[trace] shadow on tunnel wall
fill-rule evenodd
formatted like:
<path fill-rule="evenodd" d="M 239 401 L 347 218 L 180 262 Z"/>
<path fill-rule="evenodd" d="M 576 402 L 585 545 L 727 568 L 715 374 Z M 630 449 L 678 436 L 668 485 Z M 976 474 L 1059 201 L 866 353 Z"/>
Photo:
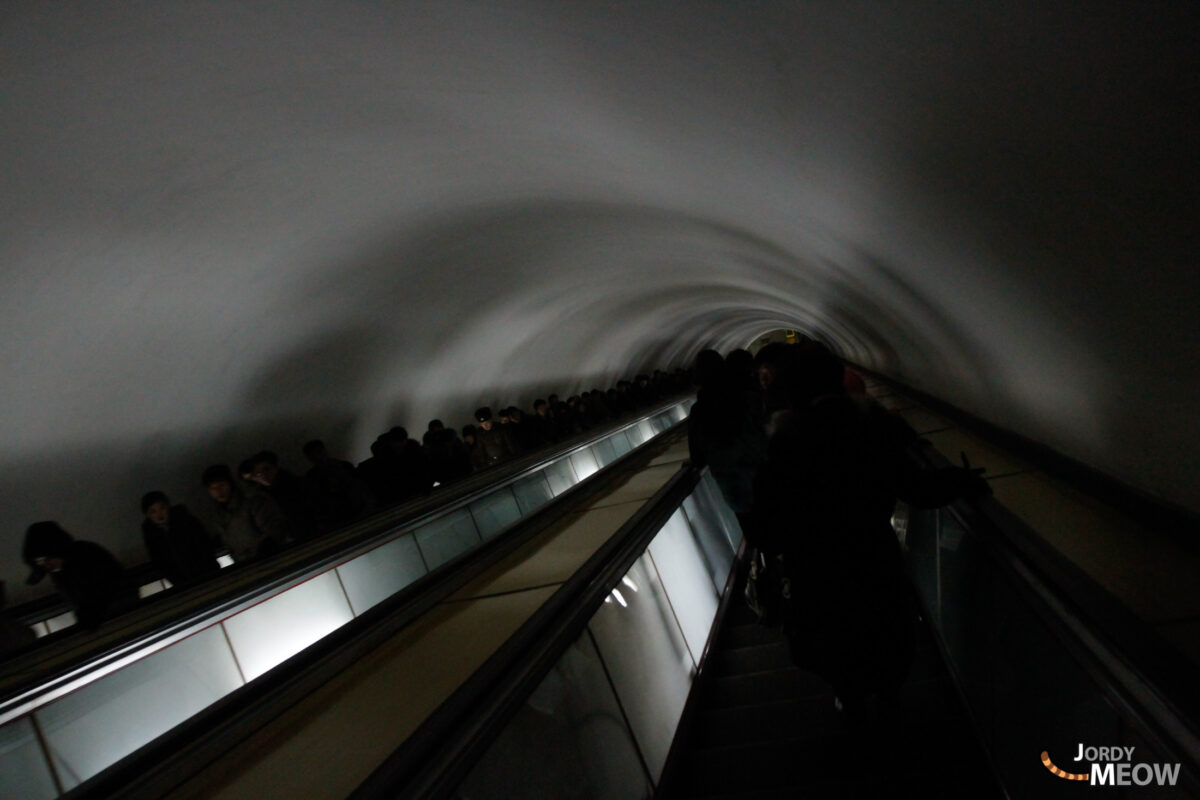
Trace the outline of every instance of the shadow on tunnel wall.
<path fill-rule="evenodd" d="M 837 248 L 850 264 L 792 251 L 749 230 L 679 212 L 641 206 L 544 198 L 467 207 L 403 225 L 392 233 L 363 243 L 353 254 L 295 286 L 284 305 L 305 308 L 337 296 L 339 305 L 363 317 L 388 321 L 376 331 L 420 352 L 403 355 L 402 371 L 420 375 L 420 364 L 464 363 L 506 374 L 528 370 L 533 361 L 555 364 L 571 358 L 587 373 L 614 379 L 645 352 L 672 354 L 677 360 L 661 366 L 679 366 L 699 350 L 658 345 L 653 340 L 721 338 L 712 331 L 735 319 L 745 340 L 777 323 L 824 331 L 836 346 L 866 354 L 884 372 L 927 350 L 926 329 L 952 343 L 964 338 L 927 302 L 921 308 L 924 319 L 912 320 L 897 311 L 896 296 L 919 304 L 920 290 L 900 278 L 902 271 L 848 245 Z M 658 321 L 656 307 L 676 301 L 706 306 L 711 313 Z M 834 236 L 829 232 L 797 229 L 799 240 L 811 239 L 819 253 Z M 462 313 L 446 315 L 447 306 Z"/>

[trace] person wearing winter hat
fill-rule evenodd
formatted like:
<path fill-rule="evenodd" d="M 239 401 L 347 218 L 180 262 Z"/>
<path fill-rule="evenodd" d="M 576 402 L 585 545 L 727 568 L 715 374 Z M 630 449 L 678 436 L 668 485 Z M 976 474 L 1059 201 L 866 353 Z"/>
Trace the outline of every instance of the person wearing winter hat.
<path fill-rule="evenodd" d="M 516 448 L 505 426 L 501 427 L 495 426 L 490 407 L 482 407 L 476 411 L 475 416 L 480 425 L 476 435 L 479 444 L 480 454 L 479 468 L 485 468 L 499 463 L 513 457 L 516 453 Z"/>
<path fill-rule="evenodd" d="M 137 591 L 115 558 L 104 548 L 92 542 L 76 540 L 53 520 L 31 524 L 26 532 L 23 548 L 23 559 L 33 570 L 26 582 L 34 585 L 48 574 L 56 587 L 72 607 L 80 626 L 91 628 L 103 621 L 134 606 L 138 599 Z"/>
<path fill-rule="evenodd" d="M 273 498 L 253 487 L 239 485 L 226 465 L 218 464 L 209 467 L 203 472 L 201 481 L 209 495 L 211 502 L 207 511 L 206 523 L 228 548 L 236 562 L 267 556 L 279 551 L 287 541 L 286 517 Z"/>
<path fill-rule="evenodd" d="M 141 508 L 144 515 L 142 529 L 145 546 L 152 562 L 162 576 L 177 587 L 195 583 L 218 573 L 221 569 L 214 555 L 214 544 L 203 524 L 182 505 L 170 505 L 168 497 L 162 491 L 151 491 L 141 498 Z"/>

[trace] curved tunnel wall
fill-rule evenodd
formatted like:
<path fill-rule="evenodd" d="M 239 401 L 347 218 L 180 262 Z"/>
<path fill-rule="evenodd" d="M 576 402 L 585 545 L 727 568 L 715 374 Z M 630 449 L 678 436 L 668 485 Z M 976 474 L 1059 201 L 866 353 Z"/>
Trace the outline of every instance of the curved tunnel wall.
<path fill-rule="evenodd" d="M 28 522 L 50 517 L 132 562 L 140 559 L 138 495 L 154 486 L 196 503 L 200 468 L 271 445 L 289 459 L 304 439 L 319 435 L 356 460 L 377 432 L 399 422 L 418 432 L 432 416 L 461 420 L 477 405 L 605 384 L 637 368 L 685 364 L 701 346 L 740 347 L 768 328 L 797 327 L 829 342 L 844 355 L 1184 506 L 1200 510 L 1200 438 L 1194 211 L 1197 10 L 1192 3 L 1100 4 L 1047 10 L 1040 4 L 762 4 L 446 3 L 399 6 L 176 2 L 67 7 L 11 2 L 0 14 L 0 135 L 6 155 L 0 222 L 0 396 L 3 577 L 20 600 L 19 541 Z"/>

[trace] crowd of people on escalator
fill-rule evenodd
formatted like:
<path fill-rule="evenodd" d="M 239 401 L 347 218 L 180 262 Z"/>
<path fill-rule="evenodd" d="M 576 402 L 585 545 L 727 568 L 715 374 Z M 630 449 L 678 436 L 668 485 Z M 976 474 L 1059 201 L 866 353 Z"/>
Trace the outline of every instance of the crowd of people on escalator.
<path fill-rule="evenodd" d="M 331 454 L 322 440 L 308 441 L 301 450 L 309 468 L 302 476 L 287 469 L 274 451 L 263 450 L 241 461 L 236 471 L 221 463 L 207 467 L 199 478 L 208 497 L 196 514 L 158 489 L 141 497 L 141 529 L 146 552 L 158 575 L 174 586 L 190 586 L 219 573 L 218 556 L 226 552 L 236 564 L 267 557 L 292 545 L 318 538 L 388 507 L 419 498 L 473 474 L 622 419 L 692 387 L 690 372 L 681 369 L 622 380 L 607 391 L 593 389 L 561 400 L 556 393 L 535 401 L 529 415 L 515 405 L 497 410 L 482 406 L 460 433 L 434 418 L 419 442 L 399 425 L 378 436 L 370 448 L 370 456 L 356 465 Z M 27 583 L 34 584 L 49 576 L 81 626 L 92 627 L 138 603 L 138 590 L 128 573 L 106 549 L 93 542 L 76 539 L 55 521 L 41 521 L 27 527 L 21 556 L 31 570 Z M 28 630 L 0 614 L 5 625 L 0 654 L 29 644 Z"/>
<path fill-rule="evenodd" d="M 693 463 L 707 466 L 754 548 L 754 587 L 761 610 L 771 610 L 787 637 L 793 662 L 830 683 L 841 707 L 853 721 L 863 722 L 869 707 L 877 712 L 894 704 L 914 655 L 917 609 L 903 566 L 901 547 L 890 522 L 898 499 L 923 509 L 942 506 L 961 496 L 977 496 L 991 491 L 977 470 L 965 468 L 923 469 L 907 454 L 920 440 L 910 426 L 867 396 L 863 379 L 847 367 L 824 345 L 804 338 L 794 345 L 769 344 L 754 356 L 738 350 L 723 358 L 711 349 L 700 354 L 694 367 L 699 392 L 689 420 L 689 444 Z"/>

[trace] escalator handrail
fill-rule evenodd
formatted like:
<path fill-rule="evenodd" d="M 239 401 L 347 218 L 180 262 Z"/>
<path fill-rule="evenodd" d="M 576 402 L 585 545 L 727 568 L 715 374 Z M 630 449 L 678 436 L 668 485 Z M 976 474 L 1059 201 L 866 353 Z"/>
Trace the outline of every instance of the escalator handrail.
<path fill-rule="evenodd" d="M 564 508 L 587 502 L 616 486 L 626 468 L 687 423 L 680 422 L 609 464 L 494 537 L 442 565 L 262 675 L 239 688 L 61 796 L 66 800 L 87 797 L 157 798 L 169 792 L 221 756 L 237 748 L 241 742 L 346 669 L 440 602 L 561 518 Z"/>
<path fill-rule="evenodd" d="M 623 430 L 630 429 L 684 401 L 690 394 L 685 392 L 598 432 L 587 432 L 564 443 L 479 473 L 438 493 L 383 510 L 373 516 L 313 542 L 302 544 L 273 558 L 247 564 L 237 576 L 246 579 L 231 584 L 210 582 L 178 592 L 179 612 L 144 605 L 103 625 L 99 631 L 116 630 L 117 635 L 67 659 L 37 649 L 4 662 L 0 680 L 0 719 L 7 720 L 111 672 L 211 625 L 215 617 L 228 617 L 331 567 L 494 493 Z"/>
<path fill-rule="evenodd" d="M 1047 625 L 1115 705 L 1138 722 L 1144 731 L 1180 762 L 1191 764 L 1190 775 L 1200 775 L 1200 689 L 1194 680 L 1195 666 L 1130 610 L 1023 521 L 992 498 L 961 499 L 946 508 L 964 530 L 975 534 L 992 561 L 1005 569 L 1042 621 Z M 927 444 L 911 456 L 925 467 L 942 468 L 952 465 L 941 453 Z"/>
<path fill-rule="evenodd" d="M 673 513 L 694 490 L 703 471 L 686 463 L 565 583 L 543 605 L 516 633 L 349 796 L 355 800 L 372 800 L 397 797 L 430 799 L 450 796 L 569 647 L 582 634 L 590 619 Z"/>

